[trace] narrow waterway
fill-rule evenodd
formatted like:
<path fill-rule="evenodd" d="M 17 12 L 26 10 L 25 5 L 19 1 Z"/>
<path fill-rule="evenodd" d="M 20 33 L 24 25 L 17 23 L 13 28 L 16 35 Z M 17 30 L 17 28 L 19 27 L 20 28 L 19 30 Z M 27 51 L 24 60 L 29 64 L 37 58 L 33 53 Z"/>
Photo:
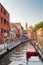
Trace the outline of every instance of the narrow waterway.
<path fill-rule="evenodd" d="M 34 57 L 31 57 L 28 62 L 27 64 L 26 56 L 26 52 L 29 47 L 33 47 L 28 43 L 30 42 L 25 42 L 27 43 L 23 43 L 15 48 L 4 56 L 0 61 L 0 65 L 43 65 L 43 63 L 39 58 L 38 56 Z"/>

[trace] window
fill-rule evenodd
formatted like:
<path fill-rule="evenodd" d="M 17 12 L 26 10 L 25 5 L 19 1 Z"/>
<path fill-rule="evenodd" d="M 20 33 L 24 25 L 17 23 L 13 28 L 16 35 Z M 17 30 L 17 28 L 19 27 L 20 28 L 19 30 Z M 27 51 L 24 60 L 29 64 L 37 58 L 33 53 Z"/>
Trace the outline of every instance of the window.
<path fill-rule="evenodd" d="M 6 29 L 4 29 L 4 36 L 7 36 L 8 34 Z"/>
<path fill-rule="evenodd" d="M 4 8 L 4 15 L 6 15 L 6 10 Z"/>
<path fill-rule="evenodd" d="M 1 33 L 3 33 L 3 29 L 1 29 Z"/>
<path fill-rule="evenodd" d="M 9 22 L 7 20 L 7 26 L 9 26 Z"/>
<path fill-rule="evenodd" d="M 3 33 L 3 29 L 1 27 L 0 29 L 0 33 Z"/>
<path fill-rule="evenodd" d="M 6 33 L 6 29 L 4 29 L 4 33 Z"/>
<path fill-rule="evenodd" d="M 4 40 L 2 39 L 0 39 L 0 44 L 3 44 L 4 42 Z"/>
<path fill-rule="evenodd" d="M 1 28 L 0 31 L 1 33 Z"/>
<path fill-rule="evenodd" d="M 4 23 L 6 26 L 6 19 L 4 19 Z"/>
<path fill-rule="evenodd" d="M 3 17 L 1 17 L 1 22 L 3 22 Z"/>
<path fill-rule="evenodd" d="M 1 8 L 1 13 L 3 10 L 3 8 Z"/>
<path fill-rule="evenodd" d="M 7 29 L 7 33 L 9 36 L 9 31 Z"/>

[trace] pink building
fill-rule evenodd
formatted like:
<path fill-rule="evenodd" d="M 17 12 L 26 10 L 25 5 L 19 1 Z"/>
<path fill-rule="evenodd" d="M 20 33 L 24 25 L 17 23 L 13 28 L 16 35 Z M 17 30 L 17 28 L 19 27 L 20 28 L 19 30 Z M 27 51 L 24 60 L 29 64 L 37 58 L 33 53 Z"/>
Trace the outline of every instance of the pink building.
<path fill-rule="evenodd" d="M 19 41 L 20 39 L 20 30 L 16 25 L 15 23 L 11 23 L 11 27 L 12 37 L 13 35 L 12 39 L 15 41 Z M 12 32 L 12 30 L 13 30 L 13 31 Z"/>

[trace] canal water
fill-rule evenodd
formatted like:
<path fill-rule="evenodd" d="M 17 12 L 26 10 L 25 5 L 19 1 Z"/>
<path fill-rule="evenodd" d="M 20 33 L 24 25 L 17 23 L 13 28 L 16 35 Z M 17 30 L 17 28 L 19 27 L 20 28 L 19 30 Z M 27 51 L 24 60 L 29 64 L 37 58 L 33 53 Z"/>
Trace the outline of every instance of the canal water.
<path fill-rule="evenodd" d="M 26 56 L 26 52 L 29 47 L 33 47 L 28 43 L 30 42 L 25 42 L 27 43 L 23 43 L 15 48 L 4 56 L 0 61 L 0 65 L 43 65 L 43 63 L 39 58 L 38 56 L 34 57 L 31 57 L 27 63 Z"/>

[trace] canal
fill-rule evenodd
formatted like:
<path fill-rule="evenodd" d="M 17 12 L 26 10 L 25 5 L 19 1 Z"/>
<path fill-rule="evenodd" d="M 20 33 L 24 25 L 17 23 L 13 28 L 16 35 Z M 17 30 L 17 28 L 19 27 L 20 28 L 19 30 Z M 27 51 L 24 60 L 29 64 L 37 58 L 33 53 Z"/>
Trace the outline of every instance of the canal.
<path fill-rule="evenodd" d="M 33 47 L 28 43 L 30 42 L 25 42 L 27 43 L 23 43 L 15 48 L 11 51 L 6 54 L 0 61 L 0 65 L 43 65 L 43 63 L 39 58 L 38 56 L 34 57 L 31 57 L 28 62 L 27 64 L 26 56 L 26 52 L 29 47 Z"/>

